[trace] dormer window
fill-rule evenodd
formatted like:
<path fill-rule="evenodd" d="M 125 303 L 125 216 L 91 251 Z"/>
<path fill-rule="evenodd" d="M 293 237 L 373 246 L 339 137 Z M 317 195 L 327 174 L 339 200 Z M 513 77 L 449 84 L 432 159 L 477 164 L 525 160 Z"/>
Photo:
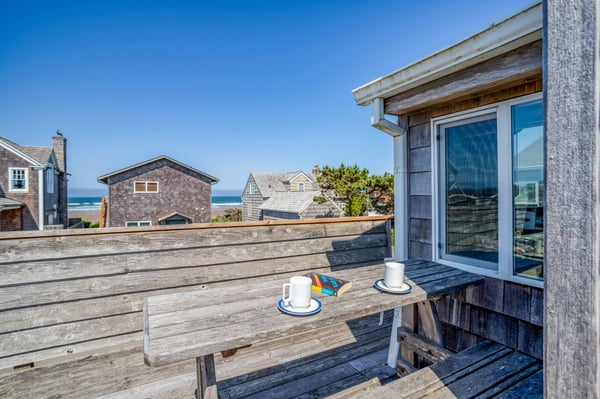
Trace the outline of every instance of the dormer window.
<path fill-rule="evenodd" d="M 305 189 L 305 184 L 303 183 L 298 183 L 298 191 L 304 191 Z"/>
<path fill-rule="evenodd" d="M 9 190 L 13 192 L 27 192 L 28 190 L 27 179 L 28 181 L 28 172 L 27 168 L 9 168 L 9 181 L 10 183 Z"/>
<path fill-rule="evenodd" d="M 245 189 L 245 193 L 248 194 L 258 194 L 258 188 L 254 182 L 249 182 L 246 187 Z"/>

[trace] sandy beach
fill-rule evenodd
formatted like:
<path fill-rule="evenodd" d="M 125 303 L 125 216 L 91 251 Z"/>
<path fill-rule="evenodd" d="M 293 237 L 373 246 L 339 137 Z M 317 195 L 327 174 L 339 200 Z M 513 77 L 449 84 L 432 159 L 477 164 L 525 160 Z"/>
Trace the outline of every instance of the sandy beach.
<path fill-rule="evenodd" d="M 68 218 L 80 218 L 91 221 L 93 223 L 98 222 L 100 215 L 100 210 L 68 210 Z M 221 208 L 211 207 L 211 219 L 222 216 L 225 212 L 227 208 Z"/>

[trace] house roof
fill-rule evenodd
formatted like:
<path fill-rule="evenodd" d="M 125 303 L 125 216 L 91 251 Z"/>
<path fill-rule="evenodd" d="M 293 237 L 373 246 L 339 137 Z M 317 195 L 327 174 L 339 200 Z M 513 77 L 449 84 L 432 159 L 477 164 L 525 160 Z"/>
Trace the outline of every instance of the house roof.
<path fill-rule="evenodd" d="M 290 192 L 286 191 L 284 192 L 276 192 L 258 208 L 264 210 L 266 210 L 300 214 L 313 203 L 313 198 L 319 193 L 314 191 Z"/>
<path fill-rule="evenodd" d="M 0 145 L 3 146 L 22 158 L 29 162 L 35 166 L 46 167 L 53 153 L 52 147 L 32 146 L 22 146 L 0 136 Z"/>
<path fill-rule="evenodd" d="M 258 189 L 264 198 L 272 197 L 277 192 L 285 192 L 287 190 L 284 184 L 292 181 L 301 174 L 305 175 L 314 185 L 317 189 L 312 191 L 318 191 L 318 184 L 314 175 L 305 173 L 301 171 L 294 172 L 281 173 L 265 172 L 253 172 L 251 174 L 256 184 Z M 313 192 L 313 196 L 317 194 Z"/>
<path fill-rule="evenodd" d="M 6 198 L 4 197 L 0 197 L 0 212 L 5 210 L 18 209 L 19 209 L 25 205 L 23 202 Z"/>
<path fill-rule="evenodd" d="M 542 38 L 542 2 L 538 2 L 521 11 L 456 44 L 422 59 L 399 70 L 370 82 L 352 91 L 358 105 L 368 105 L 376 98 L 388 98 L 405 92 L 453 73 L 511 51 Z"/>
<path fill-rule="evenodd" d="M 99 177 L 97 180 L 102 183 L 107 184 L 109 178 L 135 169 L 143 166 L 163 160 L 176 164 L 193 172 L 199 174 L 208 178 L 213 184 L 219 182 L 219 179 L 216 178 L 190 166 L 182 163 L 164 155 L 139 163 L 130 166 L 107 174 Z"/>
<path fill-rule="evenodd" d="M 518 156 L 519 164 L 518 166 L 521 168 L 529 168 L 536 167 L 541 168 L 544 163 L 543 141 L 543 137 L 539 137 L 529 145 L 519 152 Z"/>
<path fill-rule="evenodd" d="M 157 216 L 157 218 L 159 222 L 163 221 L 170 218 L 174 216 L 179 216 L 186 219 L 192 220 L 192 218 L 180 212 L 176 211 L 169 211 Z"/>

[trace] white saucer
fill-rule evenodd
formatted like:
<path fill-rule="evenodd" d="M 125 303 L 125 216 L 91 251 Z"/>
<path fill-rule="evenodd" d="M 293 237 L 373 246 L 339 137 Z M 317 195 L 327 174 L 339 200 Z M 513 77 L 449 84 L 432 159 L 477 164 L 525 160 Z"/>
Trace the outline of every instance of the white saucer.
<path fill-rule="evenodd" d="M 322 308 L 322 304 L 319 300 L 315 298 L 311 298 L 311 302 L 308 308 L 303 309 L 299 309 L 295 308 L 290 305 L 283 305 L 283 299 L 279 299 L 277 306 L 279 310 L 283 312 L 291 315 L 302 316 L 311 315 L 319 312 Z"/>
<path fill-rule="evenodd" d="M 406 294 L 412 291 L 413 289 L 412 285 L 408 283 L 404 282 L 402 286 L 398 288 L 387 287 L 385 284 L 383 279 L 380 279 L 376 281 L 375 280 L 374 287 L 381 291 L 391 293 L 402 294 Z"/>

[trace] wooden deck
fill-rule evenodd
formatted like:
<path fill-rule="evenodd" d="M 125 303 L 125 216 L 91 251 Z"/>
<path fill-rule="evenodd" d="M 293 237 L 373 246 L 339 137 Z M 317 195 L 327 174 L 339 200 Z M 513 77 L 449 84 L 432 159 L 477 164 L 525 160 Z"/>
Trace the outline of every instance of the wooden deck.
<path fill-rule="evenodd" d="M 353 320 L 348 323 L 294 336 L 294 343 L 288 337 L 242 349 L 230 357 L 216 356 L 218 386 L 220 398 L 318 398 L 341 395 L 366 386 L 389 382 L 397 378 L 395 369 L 386 365 L 387 354 L 393 313 L 389 311 L 384 314 L 383 324 L 379 326 L 380 314 Z M 194 361 L 185 361 L 187 373 L 100 397 L 104 399 L 149 398 L 193 399 L 196 382 Z"/>

